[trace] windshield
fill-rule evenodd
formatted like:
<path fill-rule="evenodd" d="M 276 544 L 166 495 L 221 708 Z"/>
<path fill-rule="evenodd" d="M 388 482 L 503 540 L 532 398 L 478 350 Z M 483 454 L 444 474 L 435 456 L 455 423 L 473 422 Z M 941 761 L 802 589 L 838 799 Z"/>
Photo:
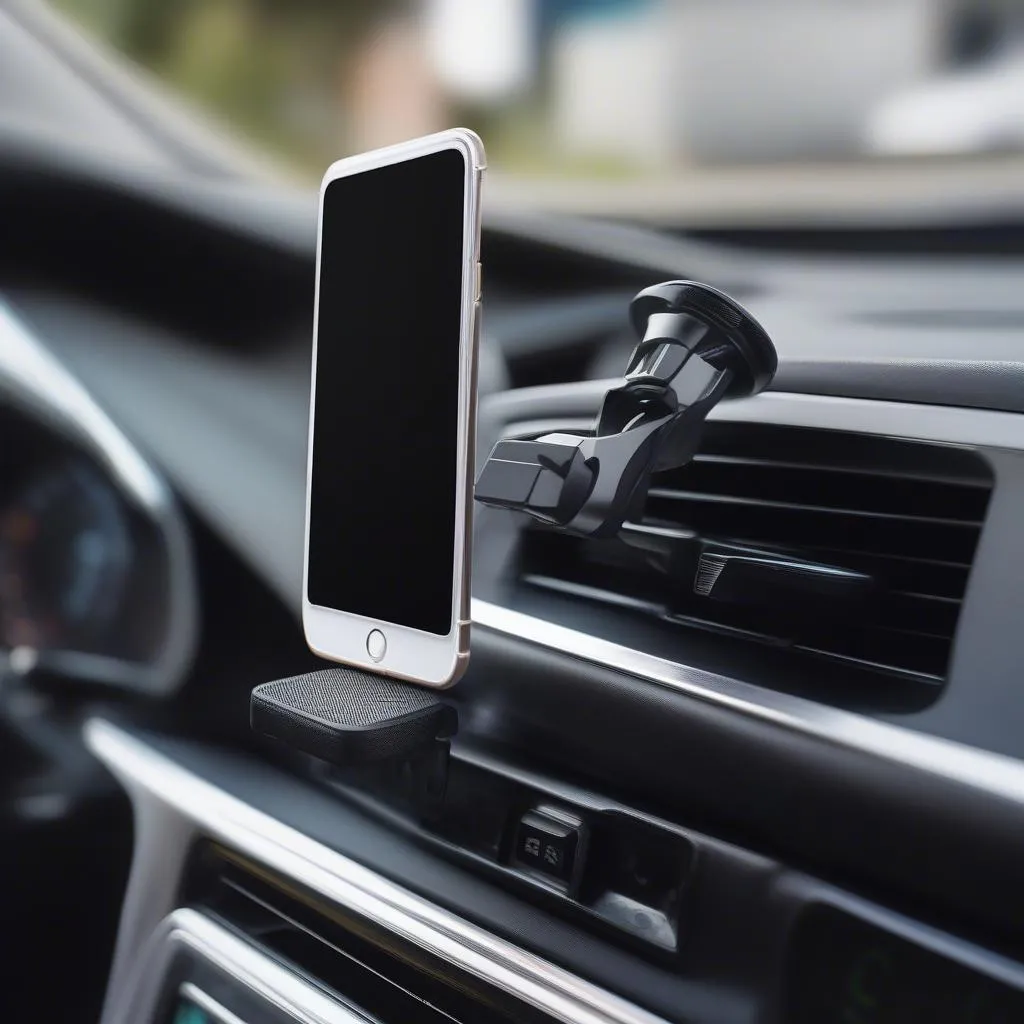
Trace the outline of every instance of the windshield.
<path fill-rule="evenodd" d="M 866 200 L 912 207 L 953 193 L 1020 196 L 1024 186 L 1024 10 L 1018 0 L 419 0 L 58 0 L 62 10 L 221 121 L 226 130 L 275 155 L 287 171 L 312 181 L 337 157 L 462 123 L 485 138 L 492 172 L 488 199 L 528 206 L 696 223 L 828 208 L 858 212 Z"/>

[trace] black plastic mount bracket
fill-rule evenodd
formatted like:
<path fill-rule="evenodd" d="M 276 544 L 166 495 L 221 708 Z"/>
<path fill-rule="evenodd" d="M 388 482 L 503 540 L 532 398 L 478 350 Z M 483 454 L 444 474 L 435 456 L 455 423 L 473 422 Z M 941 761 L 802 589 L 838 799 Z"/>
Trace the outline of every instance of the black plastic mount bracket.
<path fill-rule="evenodd" d="M 693 281 L 670 281 L 643 289 L 630 304 L 630 319 L 638 339 L 620 385 L 606 392 L 593 435 L 553 433 L 531 440 L 502 440 L 494 447 L 476 483 L 476 500 L 487 505 L 521 512 L 576 536 L 613 537 L 645 499 L 652 472 L 686 465 L 695 454 L 708 413 L 721 399 L 754 395 L 771 381 L 778 365 L 775 348 L 766 332 L 745 309 L 723 292 Z"/>
<path fill-rule="evenodd" d="M 343 769 L 387 761 L 408 763 L 417 789 L 416 800 L 428 816 L 444 800 L 451 738 L 458 731 L 458 711 L 432 691 L 361 670 L 339 666 L 263 684 L 253 689 L 250 708 L 251 727 L 257 732 L 278 740 L 292 748 Z"/>

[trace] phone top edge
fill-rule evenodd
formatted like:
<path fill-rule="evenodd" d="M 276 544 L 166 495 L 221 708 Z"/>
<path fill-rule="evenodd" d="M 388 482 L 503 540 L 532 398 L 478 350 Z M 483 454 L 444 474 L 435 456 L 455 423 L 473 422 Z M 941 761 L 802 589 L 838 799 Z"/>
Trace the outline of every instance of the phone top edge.
<path fill-rule="evenodd" d="M 320 184 L 321 197 L 327 186 L 335 179 L 366 170 L 376 169 L 448 149 L 455 149 L 462 153 L 472 170 L 479 171 L 486 169 L 486 157 L 483 143 L 479 136 L 470 129 L 454 128 L 343 157 L 331 163 L 326 170 Z"/>

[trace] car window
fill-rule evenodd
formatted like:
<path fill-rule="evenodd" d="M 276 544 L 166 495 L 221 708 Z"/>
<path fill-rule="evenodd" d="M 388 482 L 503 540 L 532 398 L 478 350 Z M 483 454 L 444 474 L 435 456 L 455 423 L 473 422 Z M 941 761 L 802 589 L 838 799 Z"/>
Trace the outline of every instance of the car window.
<path fill-rule="evenodd" d="M 313 181 L 331 159 L 462 122 L 486 138 L 496 192 L 512 202 L 667 219 L 683 210 L 698 218 L 821 201 L 847 207 L 862 195 L 890 192 L 912 203 L 914 181 L 943 165 L 1000 164 L 1009 182 L 1024 180 L 1013 154 L 1024 150 L 1024 7 L 1004 0 L 719 0 L 420 0 L 164 0 L 58 0 L 65 13 L 258 146 L 277 155 L 291 171 Z"/>

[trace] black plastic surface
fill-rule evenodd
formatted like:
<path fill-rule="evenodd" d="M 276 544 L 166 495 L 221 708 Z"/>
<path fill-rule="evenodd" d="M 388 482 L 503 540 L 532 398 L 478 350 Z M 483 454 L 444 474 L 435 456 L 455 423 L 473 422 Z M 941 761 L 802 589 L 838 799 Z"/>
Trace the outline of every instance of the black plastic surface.
<path fill-rule="evenodd" d="M 0 1020 L 98 1020 L 116 938 L 121 897 L 128 878 L 132 852 L 132 814 L 126 795 L 83 746 L 79 720 L 73 715 L 55 715 L 51 699 L 16 682 L 0 670 L 0 926 L 3 930 Z M 59 963 L 61 984 L 42 982 Z"/>
<path fill-rule="evenodd" d="M 919 1021 L 931 1024 L 1003 1024 L 1024 1019 L 1024 993 L 830 907 L 811 906 L 802 914 L 795 930 L 788 963 L 784 1018 L 790 1024 L 819 1024 L 823 1021 L 866 1022 L 873 1024 L 908 1024 Z"/>

